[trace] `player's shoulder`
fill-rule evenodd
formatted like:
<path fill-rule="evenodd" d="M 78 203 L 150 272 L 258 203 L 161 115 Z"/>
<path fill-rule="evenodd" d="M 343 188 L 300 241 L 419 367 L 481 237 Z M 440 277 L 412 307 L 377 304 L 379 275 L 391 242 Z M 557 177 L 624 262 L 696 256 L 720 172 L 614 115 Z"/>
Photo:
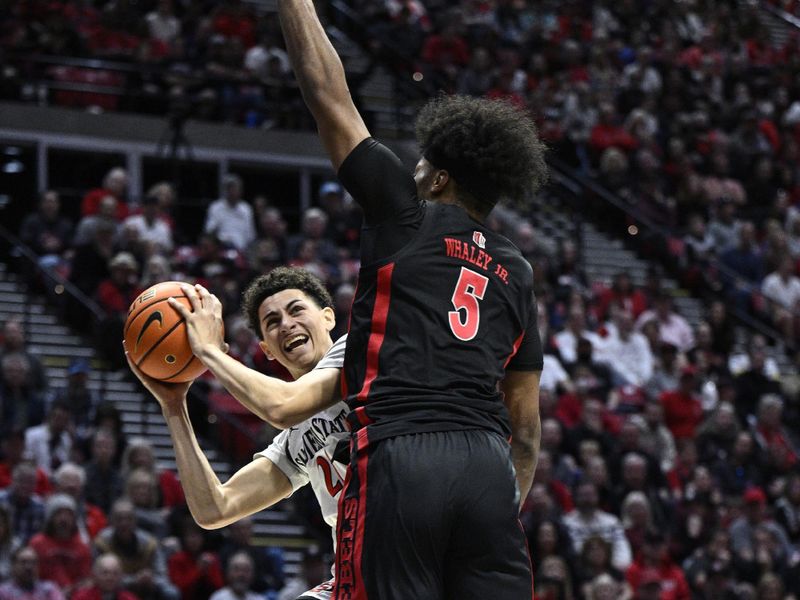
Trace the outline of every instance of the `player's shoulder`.
<path fill-rule="evenodd" d="M 337 339 L 327 351 L 314 368 L 316 369 L 331 368 L 342 368 L 345 354 L 347 333 Z"/>

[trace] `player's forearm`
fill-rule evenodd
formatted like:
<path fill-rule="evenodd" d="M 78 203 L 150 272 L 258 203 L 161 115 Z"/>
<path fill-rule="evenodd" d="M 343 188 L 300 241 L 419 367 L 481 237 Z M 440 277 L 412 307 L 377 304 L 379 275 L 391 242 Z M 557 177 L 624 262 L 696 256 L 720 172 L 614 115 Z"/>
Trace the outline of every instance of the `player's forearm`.
<path fill-rule="evenodd" d="M 264 420 L 281 429 L 296 425 L 320 411 L 335 404 L 339 399 L 337 393 L 338 369 L 323 369 L 319 372 L 314 371 L 292 382 L 286 382 L 263 374 L 249 368 L 229 356 L 216 347 L 209 347 L 200 354 L 199 358 L 212 372 L 228 391 L 246 408 Z"/>
<path fill-rule="evenodd" d="M 190 511 L 198 524 L 205 527 L 220 520 L 224 513 L 224 500 L 221 490 L 221 484 L 199 445 L 190 422 L 185 402 L 178 407 L 164 408 L 163 413 L 167 423 L 173 443 L 177 467 Z"/>
<path fill-rule="evenodd" d="M 511 444 L 512 456 L 520 492 L 520 509 L 532 485 L 538 458 L 541 432 L 540 419 L 537 413 L 535 418 L 528 426 L 518 428 L 513 435 Z"/>
<path fill-rule="evenodd" d="M 201 352 L 198 357 L 209 369 L 222 384 L 228 392 L 234 396 L 242 405 L 262 419 L 279 428 L 285 428 L 283 421 L 283 412 L 290 398 L 291 392 L 289 383 L 276 378 L 269 377 L 245 366 L 216 347 L 210 347 Z"/>
<path fill-rule="evenodd" d="M 326 117 L 326 111 L 335 110 L 338 101 L 349 101 L 350 96 L 342 63 L 321 24 L 312 0 L 279 0 L 278 4 L 280 21 L 289 57 L 299 86 L 307 106 L 318 122 Z"/>

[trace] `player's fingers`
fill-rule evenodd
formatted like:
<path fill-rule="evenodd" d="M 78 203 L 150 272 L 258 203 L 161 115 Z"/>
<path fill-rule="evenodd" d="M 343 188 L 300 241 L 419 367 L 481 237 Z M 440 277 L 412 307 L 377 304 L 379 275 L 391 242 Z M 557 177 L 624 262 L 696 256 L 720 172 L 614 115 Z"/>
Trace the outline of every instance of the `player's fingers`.
<path fill-rule="evenodd" d="M 184 320 L 188 319 L 192 312 L 183 304 L 173 297 L 169 297 L 167 301 L 170 306 L 179 313 Z M 195 302 L 199 302 L 199 300 L 195 299 Z M 193 304 L 193 308 L 197 309 L 196 308 Z"/>
<path fill-rule="evenodd" d="M 213 295 L 203 286 L 199 284 L 195 284 L 194 288 L 197 292 L 199 298 L 203 307 L 209 307 L 211 304 L 210 298 L 211 299 Z"/>
<path fill-rule="evenodd" d="M 181 289 L 189 300 L 192 306 L 192 311 L 198 311 L 201 307 L 201 301 L 197 294 L 197 292 L 192 286 L 185 284 L 181 284 Z M 174 308 L 174 304 L 171 302 L 172 298 L 170 298 L 170 303 Z M 184 313 L 180 313 L 184 316 L 185 317 Z"/>

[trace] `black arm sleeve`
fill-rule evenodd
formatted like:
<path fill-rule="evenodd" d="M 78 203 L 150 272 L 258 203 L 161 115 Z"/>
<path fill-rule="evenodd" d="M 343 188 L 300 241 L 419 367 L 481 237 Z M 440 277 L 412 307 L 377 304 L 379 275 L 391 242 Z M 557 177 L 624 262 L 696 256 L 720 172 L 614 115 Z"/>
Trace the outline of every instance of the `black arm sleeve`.
<path fill-rule="evenodd" d="M 511 359 L 506 367 L 507 370 L 524 371 L 541 371 L 543 367 L 543 351 L 538 329 L 537 304 L 534 296 L 531 293 L 531 306 L 529 312 L 529 318 L 523 339 L 516 353 Z"/>
<path fill-rule="evenodd" d="M 389 149 L 372 138 L 367 138 L 352 151 L 341 165 L 338 175 L 345 188 L 362 207 L 365 221 L 361 241 L 361 265 L 367 265 L 391 256 L 413 239 L 424 218 L 424 204 L 418 200 L 414 179 L 396 155 Z"/>
<path fill-rule="evenodd" d="M 367 138 L 354 148 L 341 165 L 338 175 L 343 185 L 363 209 L 366 226 L 376 226 L 411 209 L 415 209 L 419 203 L 416 193 L 416 188 L 413 177 L 394 153 L 388 148 L 373 138 Z"/>

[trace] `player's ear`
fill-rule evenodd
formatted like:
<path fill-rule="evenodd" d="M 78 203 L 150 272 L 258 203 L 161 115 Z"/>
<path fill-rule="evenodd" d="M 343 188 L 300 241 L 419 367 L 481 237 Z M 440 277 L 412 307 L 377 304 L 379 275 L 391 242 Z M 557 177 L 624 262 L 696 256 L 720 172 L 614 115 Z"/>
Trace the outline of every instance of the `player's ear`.
<path fill-rule="evenodd" d="M 448 171 L 441 169 L 436 171 L 431 184 L 431 194 L 438 194 L 442 192 L 446 186 L 450 179 Z"/>
<path fill-rule="evenodd" d="M 265 341 L 261 340 L 257 343 L 265 355 L 268 359 L 269 360 L 275 360 L 275 356 L 269 349 Z"/>
<path fill-rule="evenodd" d="M 321 310 L 324 327 L 328 332 L 332 331 L 335 326 L 336 322 L 335 315 L 335 311 L 330 307 L 325 307 Z"/>

